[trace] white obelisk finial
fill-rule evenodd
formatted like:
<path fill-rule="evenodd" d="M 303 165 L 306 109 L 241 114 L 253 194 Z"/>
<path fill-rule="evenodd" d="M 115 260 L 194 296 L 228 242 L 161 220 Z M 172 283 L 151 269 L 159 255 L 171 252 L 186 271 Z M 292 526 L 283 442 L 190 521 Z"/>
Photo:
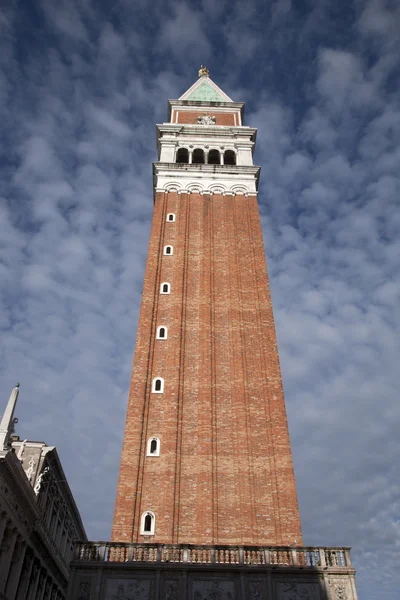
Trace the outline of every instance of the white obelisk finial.
<path fill-rule="evenodd" d="M 14 417 L 14 413 L 19 392 L 19 382 L 13 389 L 10 395 L 9 400 L 2 418 L 0 424 L 0 451 L 8 450 L 11 445 L 11 436 L 14 432 L 14 426 L 18 421 L 18 419 Z"/>

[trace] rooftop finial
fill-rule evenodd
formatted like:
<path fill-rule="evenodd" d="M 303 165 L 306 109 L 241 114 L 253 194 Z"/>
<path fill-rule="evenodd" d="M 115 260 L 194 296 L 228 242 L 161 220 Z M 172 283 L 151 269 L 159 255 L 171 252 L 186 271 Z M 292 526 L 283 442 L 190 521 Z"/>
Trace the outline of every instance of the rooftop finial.
<path fill-rule="evenodd" d="M 198 72 L 198 76 L 200 77 L 205 76 L 209 76 L 209 72 L 206 66 L 201 65 L 201 66 Z"/>

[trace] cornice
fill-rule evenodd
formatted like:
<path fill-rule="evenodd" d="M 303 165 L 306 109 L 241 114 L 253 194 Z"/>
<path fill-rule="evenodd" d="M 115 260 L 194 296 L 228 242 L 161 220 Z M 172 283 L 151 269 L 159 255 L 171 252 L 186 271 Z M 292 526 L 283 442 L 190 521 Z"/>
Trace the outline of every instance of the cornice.
<path fill-rule="evenodd" d="M 203 194 L 242 195 L 257 195 L 258 183 L 261 167 L 252 166 L 194 164 L 164 163 L 153 163 L 153 176 L 154 192 L 164 192 L 175 191 L 179 193 L 190 193 L 195 192 Z"/>
<path fill-rule="evenodd" d="M 199 164 L 169 163 L 154 162 L 153 165 L 153 173 L 157 173 L 161 171 L 170 171 L 194 173 L 202 172 L 211 174 L 218 173 L 224 174 L 225 176 L 230 175 L 242 175 L 247 174 L 258 178 L 262 167 L 251 165 L 221 165 Z"/>
<path fill-rule="evenodd" d="M 81 539 L 86 539 L 86 533 L 75 501 L 61 464 L 56 448 L 52 447 L 51 451 L 47 453 L 46 458 L 49 465 L 54 474 L 54 471 L 58 473 L 56 480 L 59 488 L 61 497 L 68 506 L 70 512 L 71 518 L 73 518 L 75 526 Z"/>
<path fill-rule="evenodd" d="M 205 101 L 174 100 L 168 100 L 168 114 L 169 120 L 171 117 L 172 108 L 182 106 L 186 107 L 201 108 L 207 108 L 211 107 L 214 109 L 218 109 L 218 107 L 226 108 L 230 108 L 234 110 L 240 110 L 241 114 L 242 121 L 243 123 L 244 108 L 245 104 L 241 102 L 227 102 Z"/>
<path fill-rule="evenodd" d="M 253 142 L 255 142 L 257 132 L 256 128 L 245 126 L 233 126 L 211 125 L 183 124 L 162 123 L 164 124 L 156 124 L 157 138 L 161 138 L 160 133 L 168 133 L 176 135 L 180 134 L 187 135 L 197 135 L 201 134 L 206 136 L 221 137 L 250 137 Z"/>

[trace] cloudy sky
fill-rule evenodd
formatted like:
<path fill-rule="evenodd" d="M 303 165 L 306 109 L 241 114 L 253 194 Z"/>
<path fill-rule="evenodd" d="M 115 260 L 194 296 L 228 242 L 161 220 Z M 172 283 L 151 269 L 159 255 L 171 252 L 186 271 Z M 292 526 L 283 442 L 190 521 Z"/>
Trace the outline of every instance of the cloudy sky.
<path fill-rule="evenodd" d="M 262 166 L 259 198 L 274 306 L 305 544 L 352 545 L 361 600 L 398 600 L 400 585 L 399 382 L 400 132 L 400 4 L 395 0 L 216 1 L 75 0 L 3 1 L 0 12 L 0 392 L 3 407 L 16 380 L 21 382 L 17 434 L 56 445 L 91 539 L 109 539 L 139 306 L 152 212 L 151 162 L 156 160 L 155 124 L 167 119 L 167 98 L 177 98 L 196 80 L 199 63 L 208 65 L 213 79 L 236 101 L 246 101 L 246 123 L 259 128 L 255 163 Z"/>

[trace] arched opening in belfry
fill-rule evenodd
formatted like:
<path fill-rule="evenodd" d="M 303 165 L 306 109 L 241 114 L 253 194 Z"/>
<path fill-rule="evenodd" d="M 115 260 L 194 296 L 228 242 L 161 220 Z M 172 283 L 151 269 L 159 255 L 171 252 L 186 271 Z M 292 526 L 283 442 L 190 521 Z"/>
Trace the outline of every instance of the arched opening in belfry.
<path fill-rule="evenodd" d="M 215 165 L 220 164 L 220 153 L 218 150 L 214 149 L 211 149 L 208 155 L 208 164 L 210 164 Z"/>
<path fill-rule="evenodd" d="M 201 149 L 198 148 L 193 151 L 192 159 L 192 163 L 195 164 L 204 164 L 205 161 L 204 156 L 204 151 Z"/>
<path fill-rule="evenodd" d="M 150 452 L 151 454 L 155 454 L 157 452 L 157 448 L 158 444 L 156 439 L 152 439 L 151 441 L 150 448 Z"/>
<path fill-rule="evenodd" d="M 176 162 L 178 163 L 187 164 L 189 163 L 189 152 L 187 148 L 179 148 L 177 154 Z"/>
<path fill-rule="evenodd" d="M 236 165 L 236 156 L 234 151 L 232 150 L 226 150 L 224 154 L 224 164 L 227 165 Z"/>

